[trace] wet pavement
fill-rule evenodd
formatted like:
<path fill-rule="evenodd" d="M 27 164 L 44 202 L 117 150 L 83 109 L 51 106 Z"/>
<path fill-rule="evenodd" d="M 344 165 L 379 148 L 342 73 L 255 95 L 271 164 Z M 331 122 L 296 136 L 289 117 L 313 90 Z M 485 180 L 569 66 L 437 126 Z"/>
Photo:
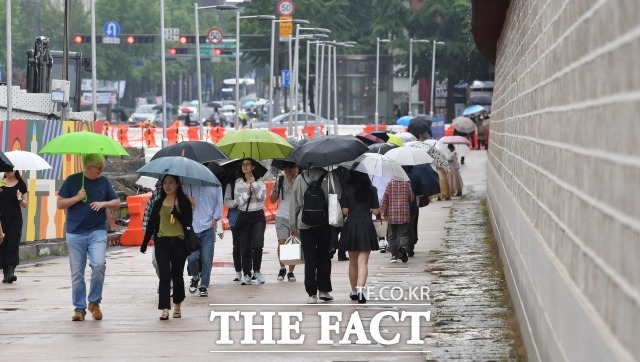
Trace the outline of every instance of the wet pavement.
<path fill-rule="evenodd" d="M 503 318 L 498 317 L 504 310 L 492 296 L 492 291 L 505 287 L 488 273 L 484 255 L 489 251 L 482 247 L 484 226 L 479 209 L 486 180 L 486 154 L 477 150 L 469 155 L 463 173 L 467 197 L 434 203 L 420 210 L 420 239 L 416 247 L 416 255 L 406 263 L 389 264 L 390 254 L 372 253 L 369 262 L 369 303 L 360 305 L 349 300 L 348 262 L 332 261 L 332 280 L 334 301 L 308 305 L 303 283 L 303 265 L 296 268 L 297 282 L 276 281 L 278 271 L 274 224 L 267 226 L 262 270 L 268 281 L 263 285 L 242 286 L 233 280 L 230 231 L 216 243 L 214 263 L 208 299 L 189 293 L 182 307 L 182 318 L 160 321 L 157 306 L 157 278 L 151 263 L 151 253 L 140 254 L 137 247 L 109 247 L 107 258 L 107 273 L 101 306 L 105 318 L 101 321 L 71 322 L 72 308 L 68 259 L 64 257 L 52 257 L 25 263 L 18 268 L 16 284 L 0 284 L 0 360 L 7 361 L 88 359 L 95 360 L 147 360 L 174 359 L 194 361 L 227 359 L 252 361 L 258 358 L 266 360 L 344 361 L 348 360 L 407 361 L 454 359 L 500 359 L 509 354 Z M 301 314 L 299 333 L 291 332 L 292 340 L 304 335 L 303 344 L 262 344 L 260 339 L 269 337 L 259 329 L 254 334 L 257 344 L 242 344 L 246 330 L 242 317 L 239 322 L 231 321 L 229 331 L 230 344 L 217 344 L 222 337 L 220 317 L 210 321 L 212 312 L 289 312 Z M 410 317 L 397 322 L 389 318 L 381 318 L 378 339 L 371 334 L 370 324 L 381 312 L 431 312 L 429 322 L 411 323 Z M 319 313 L 341 312 L 340 332 L 323 335 L 329 328 L 322 328 Z M 273 317 L 273 340 L 282 340 L 282 313 Z M 366 334 L 342 338 L 358 322 L 362 322 Z M 385 345 L 381 339 L 391 340 L 397 333 L 399 342 Z M 406 343 L 412 337 L 425 344 Z M 254 324 L 262 324 L 262 318 L 256 317 Z M 327 344 L 318 344 L 323 339 L 330 339 Z"/>

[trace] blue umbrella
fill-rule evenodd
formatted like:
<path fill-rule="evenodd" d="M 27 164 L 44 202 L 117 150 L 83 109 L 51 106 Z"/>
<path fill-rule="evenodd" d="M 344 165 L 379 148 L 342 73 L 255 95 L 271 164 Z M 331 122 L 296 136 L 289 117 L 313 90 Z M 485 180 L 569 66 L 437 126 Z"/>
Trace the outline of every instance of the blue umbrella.
<path fill-rule="evenodd" d="M 471 115 L 477 113 L 484 111 L 485 111 L 485 108 L 483 106 L 479 105 L 472 105 L 468 107 L 463 111 L 463 116 Z"/>
<path fill-rule="evenodd" d="M 160 179 L 164 175 L 168 174 L 178 176 L 183 184 L 207 186 L 215 186 L 220 187 L 221 183 L 209 169 L 203 165 L 197 162 L 182 156 L 169 156 L 160 158 L 150 161 L 148 164 L 137 170 L 137 172 L 143 175 L 153 177 Z"/>
<path fill-rule="evenodd" d="M 396 124 L 399 125 L 407 127 L 413 118 L 414 117 L 406 115 L 408 116 L 404 116 L 397 119 Z"/>

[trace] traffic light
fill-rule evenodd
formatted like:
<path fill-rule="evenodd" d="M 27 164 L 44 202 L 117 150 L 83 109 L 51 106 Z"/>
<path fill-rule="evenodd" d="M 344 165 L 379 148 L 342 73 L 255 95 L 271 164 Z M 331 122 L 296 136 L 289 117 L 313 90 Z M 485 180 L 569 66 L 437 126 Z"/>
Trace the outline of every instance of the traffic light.
<path fill-rule="evenodd" d="M 212 56 L 216 56 L 235 57 L 235 49 L 228 48 L 224 48 L 216 47 L 217 48 L 213 48 L 211 52 Z"/>
<path fill-rule="evenodd" d="M 178 55 L 189 54 L 189 49 L 187 48 L 169 48 L 169 52 L 168 50 L 169 55 Z"/>
<path fill-rule="evenodd" d="M 125 38 L 126 43 L 130 45 L 139 44 L 149 44 L 154 42 L 155 36 L 156 35 L 127 35 Z"/>
<path fill-rule="evenodd" d="M 87 43 L 87 44 L 91 42 L 91 37 L 90 35 L 86 35 L 76 34 L 73 39 L 74 43 L 78 44 Z M 102 36 L 100 35 L 96 35 L 96 42 L 100 43 L 101 41 L 102 43 Z"/>
<path fill-rule="evenodd" d="M 213 55 L 216 56 L 221 56 L 223 54 L 223 50 L 220 48 L 214 48 L 213 51 Z"/>
<path fill-rule="evenodd" d="M 179 43 L 182 44 L 195 43 L 196 41 L 195 35 L 180 35 L 179 38 Z M 206 36 L 202 35 L 199 37 L 199 41 L 201 44 L 206 42 L 207 41 Z"/>

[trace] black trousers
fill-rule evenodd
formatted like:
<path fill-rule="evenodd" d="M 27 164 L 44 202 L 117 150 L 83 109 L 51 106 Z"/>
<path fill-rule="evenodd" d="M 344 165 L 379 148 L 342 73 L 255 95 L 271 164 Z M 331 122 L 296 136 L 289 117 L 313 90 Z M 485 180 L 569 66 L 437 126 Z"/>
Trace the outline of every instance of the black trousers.
<path fill-rule="evenodd" d="M 15 266 L 19 265 L 19 245 L 21 237 L 23 223 L 22 216 L 19 215 L 14 217 L 4 217 L 1 221 L 2 228 L 5 235 L 3 242 L 0 246 L 0 264 L 3 267 Z"/>
<path fill-rule="evenodd" d="M 266 218 L 263 210 L 249 212 L 241 212 L 243 220 L 241 227 L 238 228 L 237 232 L 240 243 L 242 262 L 243 275 L 250 275 L 252 271 L 261 271 L 262 253 L 264 245 L 264 235 L 266 228 Z"/>
<path fill-rule="evenodd" d="M 235 227 L 231 227 L 232 239 L 232 254 L 234 266 L 235 271 L 238 272 L 242 270 L 241 257 L 241 253 L 240 242 L 237 229 Z"/>
<path fill-rule="evenodd" d="M 305 262 L 305 288 L 308 295 L 312 296 L 316 295 L 318 291 L 327 292 L 332 292 L 331 277 L 331 259 L 329 251 L 332 239 L 332 228 L 328 224 L 322 226 L 299 230 Z"/>
<path fill-rule="evenodd" d="M 171 309 L 170 294 L 170 289 L 171 281 L 173 281 L 173 302 L 177 304 L 181 303 L 185 298 L 185 291 L 183 275 L 185 262 L 188 255 L 184 240 L 174 237 L 160 237 L 154 240 L 154 245 L 157 265 L 159 270 L 159 298 L 158 309 Z"/>

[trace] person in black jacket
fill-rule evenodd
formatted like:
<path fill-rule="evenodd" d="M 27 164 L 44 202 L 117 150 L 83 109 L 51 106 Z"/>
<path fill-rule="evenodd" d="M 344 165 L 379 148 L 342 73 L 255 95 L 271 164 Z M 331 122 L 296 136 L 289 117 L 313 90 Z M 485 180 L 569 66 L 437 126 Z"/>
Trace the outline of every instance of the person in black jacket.
<path fill-rule="evenodd" d="M 185 241 L 186 229 L 192 225 L 193 212 L 191 203 L 182 190 L 178 177 L 171 175 L 165 175 L 162 179 L 162 188 L 160 198 L 154 203 L 140 250 L 142 254 L 146 252 L 147 246 L 152 237 L 154 241 L 156 258 L 158 266 L 160 279 L 159 284 L 159 300 L 158 309 L 162 310 L 161 320 L 168 320 L 170 308 L 170 285 L 172 280 L 174 286 L 173 301 L 175 306 L 173 318 L 181 318 L 181 303 L 185 298 L 183 272 L 186 259 L 189 254 Z"/>

